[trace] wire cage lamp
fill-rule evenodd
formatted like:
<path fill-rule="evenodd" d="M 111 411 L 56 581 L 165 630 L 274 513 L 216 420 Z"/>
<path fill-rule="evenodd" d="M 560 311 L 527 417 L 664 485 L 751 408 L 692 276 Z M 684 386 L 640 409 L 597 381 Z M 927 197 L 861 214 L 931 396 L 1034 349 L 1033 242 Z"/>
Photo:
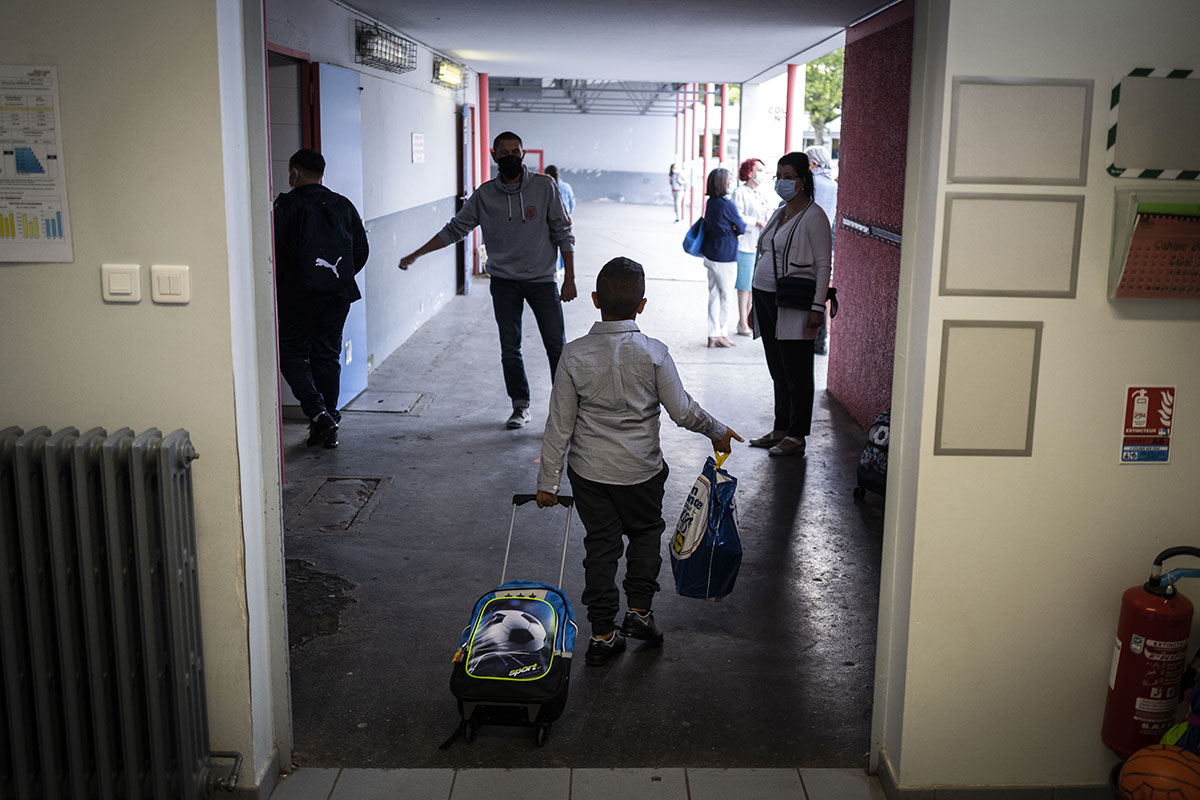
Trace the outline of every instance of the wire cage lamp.
<path fill-rule="evenodd" d="M 403 38 L 374 24 L 356 20 L 355 41 L 355 62 L 379 69 L 396 73 L 405 73 L 416 69 L 417 46 L 415 42 Z"/>

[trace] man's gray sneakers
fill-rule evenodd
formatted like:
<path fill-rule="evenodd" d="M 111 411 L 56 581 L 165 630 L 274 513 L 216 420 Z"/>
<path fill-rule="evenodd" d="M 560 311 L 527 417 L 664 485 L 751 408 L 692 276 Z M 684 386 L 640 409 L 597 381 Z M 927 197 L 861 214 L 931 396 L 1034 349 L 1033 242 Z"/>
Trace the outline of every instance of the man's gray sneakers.
<path fill-rule="evenodd" d="M 530 421 L 531 417 L 527 407 L 516 407 L 506 422 L 507 429 L 519 429 L 524 427 Z"/>

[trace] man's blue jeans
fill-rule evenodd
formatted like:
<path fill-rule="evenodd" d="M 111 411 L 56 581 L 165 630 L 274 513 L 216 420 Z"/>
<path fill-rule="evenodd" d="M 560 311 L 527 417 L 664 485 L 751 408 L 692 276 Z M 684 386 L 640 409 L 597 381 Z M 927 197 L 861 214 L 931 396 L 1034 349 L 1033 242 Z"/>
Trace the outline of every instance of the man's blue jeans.
<path fill-rule="evenodd" d="M 491 277 L 490 289 L 501 348 L 501 360 L 506 388 L 514 408 L 529 407 L 530 393 L 522 356 L 522 318 L 526 301 L 534 314 L 548 358 L 552 383 L 565 340 L 563 314 L 557 285 L 554 280 L 539 282 L 520 281 Z"/>

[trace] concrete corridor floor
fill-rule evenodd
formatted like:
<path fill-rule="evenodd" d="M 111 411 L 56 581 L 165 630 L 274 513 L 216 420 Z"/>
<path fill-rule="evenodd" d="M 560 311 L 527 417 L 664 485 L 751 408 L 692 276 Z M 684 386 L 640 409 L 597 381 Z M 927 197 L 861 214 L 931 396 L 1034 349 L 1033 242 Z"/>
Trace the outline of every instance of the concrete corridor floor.
<path fill-rule="evenodd" d="M 824 389 L 825 357 L 817 357 L 818 388 L 807 458 L 769 458 L 765 451 L 738 444 L 724 467 L 739 479 L 737 498 L 744 559 L 735 592 L 717 604 L 677 596 L 665 551 L 655 612 L 667 642 L 655 651 L 636 643 L 604 667 L 588 667 L 582 657 L 588 631 L 582 604 L 582 525 L 572 520 L 563 587 L 574 603 L 581 627 L 567 707 L 544 748 L 535 747 L 530 729 L 485 726 L 475 741 L 437 749 L 459 722 L 448 684 L 452 657 L 477 597 L 499 581 L 513 493 L 533 492 L 549 392 L 549 371 L 535 323 L 527 309 L 524 354 L 533 394 L 531 425 L 518 431 L 504 429 L 511 404 L 505 395 L 487 281 L 483 277 L 467 296 L 455 297 L 370 376 L 369 388 L 344 412 L 339 449 L 307 448 L 304 423 L 284 422 L 286 558 L 295 764 L 327 768 L 664 767 L 687 768 L 862 768 L 869 749 L 883 507 L 881 497 L 851 498 L 864 431 Z M 668 208 L 585 202 L 574 213 L 579 299 L 564 306 L 568 340 L 583 335 L 599 316 L 589 299 L 598 270 L 611 256 L 628 255 L 646 267 L 648 304 L 639 327 L 669 345 L 686 387 L 705 408 L 748 439 L 771 429 L 771 386 L 759 342 L 738 336 L 736 349 L 705 348 L 706 274 L 701 262 L 680 250 L 684 228 Z M 520 507 L 508 576 L 555 581 L 559 571 L 564 510 Z M 711 447 L 704 438 L 674 426 L 663 414 L 662 446 L 671 471 L 663 507 L 669 532 Z M 367 270 L 395 269 L 395 265 L 370 262 Z M 353 409 L 394 407 L 402 413 Z"/>

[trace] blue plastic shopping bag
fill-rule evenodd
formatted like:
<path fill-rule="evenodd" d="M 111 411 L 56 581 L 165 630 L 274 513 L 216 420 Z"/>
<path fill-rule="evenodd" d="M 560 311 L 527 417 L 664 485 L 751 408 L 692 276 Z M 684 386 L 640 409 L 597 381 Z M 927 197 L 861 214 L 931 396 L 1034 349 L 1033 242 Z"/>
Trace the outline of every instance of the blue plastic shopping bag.
<path fill-rule="evenodd" d="M 719 467 L 729 454 L 720 454 L 716 458 L 708 457 L 701 473 L 691 489 L 671 542 L 671 562 L 677 590 L 681 596 L 708 599 L 718 599 L 732 592 L 742 558 L 742 547 L 738 531 L 735 495 L 737 479 Z"/>

